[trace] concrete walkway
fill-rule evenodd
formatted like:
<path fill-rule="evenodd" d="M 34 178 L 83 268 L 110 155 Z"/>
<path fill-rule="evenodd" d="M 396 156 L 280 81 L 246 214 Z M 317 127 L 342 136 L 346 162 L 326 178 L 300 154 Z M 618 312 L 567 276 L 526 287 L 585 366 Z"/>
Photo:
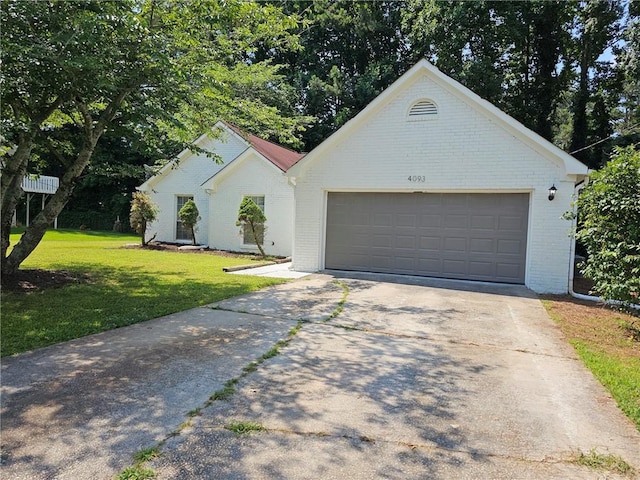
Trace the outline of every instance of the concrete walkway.
<path fill-rule="evenodd" d="M 199 309 L 3 360 L 3 457 L 2 478 L 111 478 L 132 462 L 131 454 L 168 437 L 194 408 L 201 407 L 227 380 L 240 376 L 244 366 L 266 351 L 302 318 L 306 321 L 291 343 L 238 382 L 236 394 L 202 409 L 193 426 L 167 441 L 159 458 L 149 464 L 161 479 L 218 478 L 224 479 L 415 478 L 618 478 L 613 474 L 591 470 L 571 462 L 578 451 L 616 454 L 640 470 L 640 434 L 578 360 L 533 294 L 524 288 L 414 279 L 396 283 L 394 277 L 335 278 L 328 275 L 316 275 Z M 231 422 L 255 422 L 266 430 L 240 436 L 224 428 Z M 344 288 L 349 291 L 341 311 Z"/>
<path fill-rule="evenodd" d="M 297 279 L 312 275 L 309 273 L 295 271 L 291 269 L 293 263 L 289 262 L 270 265 L 268 265 L 261 267 L 251 268 L 229 272 L 229 274 L 240 275 L 248 275 L 269 277 L 276 278 L 282 278 Z"/>

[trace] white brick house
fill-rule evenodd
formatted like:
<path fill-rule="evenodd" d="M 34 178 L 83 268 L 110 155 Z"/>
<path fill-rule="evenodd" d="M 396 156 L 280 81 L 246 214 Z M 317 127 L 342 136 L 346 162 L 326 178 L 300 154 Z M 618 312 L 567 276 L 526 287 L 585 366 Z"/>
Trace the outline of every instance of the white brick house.
<path fill-rule="evenodd" d="M 567 293 L 571 255 L 570 222 L 561 218 L 570 207 L 576 184 L 587 178 L 587 167 L 441 72 L 426 60 L 422 60 L 402 76 L 355 117 L 286 172 L 295 187 L 295 207 L 293 268 L 302 271 L 329 269 L 370 271 L 524 284 L 537 292 Z M 557 188 L 554 200 L 549 200 L 549 188 Z"/>
<path fill-rule="evenodd" d="M 267 218 L 264 247 L 267 254 L 291 256 L 293 223 L 293 188 L 283 174 L 291 165 L 301 158 L 301 154 L 241 131 L 233 126 L 219 121 L 212 130 L 213 135 L 205 134 L 196 140 L 195 145 L 207 151 L 214 152 L 222 162 L 218 163 L 205 155 L 185 150 L 173 161 L 169 162 L 156 174 L 141 185 L 138 190 L 147 192 L 159 207 L 158 219 L 148 227 L 149 236 L 157 233 L 156 241 L 190 244 L 192 239 L 179 222 L 178 212 L 188 199 L 193 199 L 199 211 L 201 219 L 197 224 L 196 239 L 198 244 L 224 250 L 257 252 L 257 248 L 248 235 L 244 235 L 236 223 L 239 206 L 244 196 L 251 196 L 264 210 Z"/>

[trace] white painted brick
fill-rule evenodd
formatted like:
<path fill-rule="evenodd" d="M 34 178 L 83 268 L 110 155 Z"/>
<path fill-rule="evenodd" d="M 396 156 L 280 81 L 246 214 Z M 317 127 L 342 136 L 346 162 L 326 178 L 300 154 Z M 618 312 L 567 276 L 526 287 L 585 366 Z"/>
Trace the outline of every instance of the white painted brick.
<path fill-rule="evenodd" d="M 323 268 L 325 205 L 326 192 L 335 190 L 412 192 L 417 191 L 440 191 L 445 192 L 468 191 L 530 191 L 530 211 L 527 253 L 526 285 L 537 292 L 566 293 L 570 259 L 569 222 L 560 217 L 569 209 L 573 192 L 573 179 L 567 176 L 563 165 L 554 159 L 546 157 L 444 88 L 424 77 L 405 88 L 401 89 L 384 105 L 313 161 L 298 172 L 295 194 L 296 202 L 293 254 L 294 268 L 305 271 L 315 271 Z M 433 99 L 439 107 L 437 119 L 420 122 L 408 122 L 405 115 L 412 103 L 421 98 Z M 547 190 L 554 182 L 559 191 L 553 203 L 547 199 Z M 407 181 L 408 175 L 425 175 L 426 183 L 414 184 Z"/>
<path fill-rule="evenodd" d="M 219 164 L 204 155 L 194 154 L 187 156 L 174 168 L 165 172 L 152 181 L 147 191 L 160 208 L 159 219 L 148 227 L 149 235 L 157 234 L 156 241 L 176 242 L 177 195 L 192 195 L 202 217 L 197 226 L 196 238 L 198 243 L 215 248 L 237 251 L 257 251 L 256 247 L 250 248 L 243 246 L 239 227 L 235 225 L 240 204 L 244 195 L 264 195 L 267 220 L 267 229 L 265 235 L 265 250 L 268 254 L 290 256 L 292 251 L 293 221 L 293 188 L 280 170 L 255 155 L 243 160 L 242 164 L 230 172 L 211 194 L 207 193 L 208 185 L 203 184 L 247 149 L 247 145 L 232 135 L 223 139 L 214 139 L 201 147 L 212 150 L 221 157 L 223 163 Z"/>

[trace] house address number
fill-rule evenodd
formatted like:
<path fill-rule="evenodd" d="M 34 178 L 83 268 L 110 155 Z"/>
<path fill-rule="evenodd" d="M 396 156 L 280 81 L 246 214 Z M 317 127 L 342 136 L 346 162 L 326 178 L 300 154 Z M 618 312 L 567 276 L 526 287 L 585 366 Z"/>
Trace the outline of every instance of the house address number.
<path fill-rule="evenodd" d="M 408 176 L 408 181 L 412 182 L 423 183 L 426 181 L 426 177 L 422 175 L 412 175 Z"/>

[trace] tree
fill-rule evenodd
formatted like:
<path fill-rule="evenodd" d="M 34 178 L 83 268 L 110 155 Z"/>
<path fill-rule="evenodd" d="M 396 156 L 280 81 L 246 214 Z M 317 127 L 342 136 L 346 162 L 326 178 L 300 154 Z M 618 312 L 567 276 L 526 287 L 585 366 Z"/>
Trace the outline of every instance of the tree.
<path fill-rule="evenodd" d="M 186 228 L 190 230 L 192 239 L 193 245 L 196 245 L 195 227 L 199 219 L 199 212 L 196 205 L 194 201 L 190 199 L 183 206 L 178 213 L 179 218 L 181 222 Z"/>
<path fill-rule="evenodd" d="M 640 1 L 635 0 L 628 3 L 628 16 L 622 35 L 624 42 L 613 48 L 616 58 L 618 73 L 622 82 L 622 89 L 620 103 L 616 106 L 619 119 L 616 130 L 619 134 L 615 139 L 615 143 L 622 146 L 640 143 Z"/>
<path fill-rule="evenodd" d="M 146 238 L 147 228 L 149 224 L 156 220 L 159 210 L 157 206 L 145 192 L 135 192 L 131 203 L 130 220 L 130 225 L 141 237 L 141 243 L 144 247 L 155 238 L 156 234 L 148 240 Z"/>
<path fill-rule="evenodd" d="M 575 237 L 585 246 L 587 253 L 586 263 L 582 271 L 584 275 L 594 281 L 593 291 L 607 300 L 617 300 L 627 303 L 639 303 L 640 295 L 640 153 L 633 146 L 621 148 L 616 147 L 612 158 L 600 171 L 593 173 L 588 184 L 582 191 L 577 201 L 580 225 Z"/>
<path fill-rule="evenodd" d="M 263 258 L 267 257 L 262 246 L 264 239 L 266 217 L 260 207 L 249 197 L 245 197 L 242 201 L 240 206 L 236 226 L 243 226 L 243 234 L 245 228 L 249 228 L 252 237 Z"/>
<path fill-rule="evenodd" d="M 606 50 L 614 45 L 620 38 L 623 7 L 620 2 L 593 0 L 581 1 L 576 15 L 577 23 L 574 53 L 579 68 L 578 83 L 573 106 L 573 129 L 570 150 L 577 151 L 576 157 L 591 167 L 598 167 L 601 159 L 601 152 L 594 154 L 590 151 L 582 149 L 590 142 L 589 105 L 593 101 L 591 115 L 596 123 L 593 129 L 596 136 L 601 136 L 595 140 L 605 138 L 612 133 L 609 126 L 611 109 L 605 108 L 602 88 L 598 93 L 597 85 L 602 83 L 601 78 L 606 76 L 611 67 L 608 62 L 598 62 L 599 58 Z"/>
<path fill-rule="evenodd" d="M 373 1 L 369 2 L 333 0 L 295 0 L 284 2 L 272 2 L 283 6 L 288 12 L 297 14 L 302 18 L 300 34 L 301 51 L 286 51 L 273 55 L 270 51 L 263 54 L 284 66 L 283 71 L 298 93 L 298 109 L 318 120 L 303 133 L 306 150 L 315 147 L 359 112 L 411 65 L 416 60 L 410 54 L 409 45 L 400 28 L 400 16 L 405 3 L 401 1 Z"/>
<path fill-rule="evenodd" d="M 413 49 L 420 52 L 446 73 L 547 139 L 551 139 L 555 110 L 569 79 L 567 69 L 561 67 L 567 58 L 574 2 L 503 2 L 489 1 L 467 2 L 427 0 L 407 0 L 407 7 L 403 14 L 403 28 L 409 37 Z"/>
<path fill-rule="evenodd" d="M 277 7 L 236 0 L 223 2 L 134 0 L 94 2 L 90 1 L 54 1 L 2 0 L 0 5 L 2 68 L 0 72 L 2 160 L 0 229 L 2 272 L 10 276 L 37 246 L 49 225 L 70 199 L 76 184 L 92 161 L 98 143 L 106 132 L 116 127 L 125 129 L 128 140 L 137 139 L 168 158 L 184 148 L 197 149 L 190 141 L 209 127 L 218 118 L 225 118 L 250 131 L 258 128 L 282 142 L 295 142 L 295 134 L 301 126 L 297 119 L 285 117 L 274 102 L 281 101 L 287 94 L 277 67 L 267 62 L 255 62 L 255 50 L 296 48 L 298 38 L 288 32 L 296 26 L 296 18 L 284 15 Z M 46 149 L 61 171 L 59 188 L 9 253 L 10 223 L 17 204 L 23 195 L 21 182 L 34 159 L 32 152 Z M 174 151 L 162 151 L 170 144 Z"/>

